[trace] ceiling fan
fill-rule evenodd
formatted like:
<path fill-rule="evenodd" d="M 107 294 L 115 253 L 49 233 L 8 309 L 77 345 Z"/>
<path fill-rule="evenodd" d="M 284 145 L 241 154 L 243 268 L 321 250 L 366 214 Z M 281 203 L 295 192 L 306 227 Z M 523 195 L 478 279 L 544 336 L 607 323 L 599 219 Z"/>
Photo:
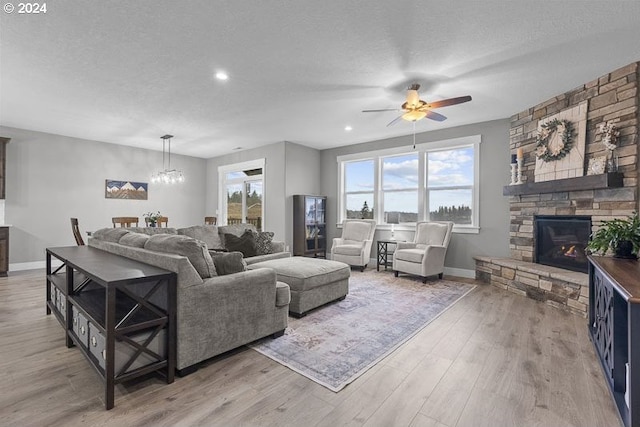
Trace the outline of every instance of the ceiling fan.
<path fill-rule="evenodd" d="M 418 92 L 420 85 L 415 83 L 408 87 L 406 101 L 402 104 L 401 109 L 386 109 L 362 110 L 364 112 L 404 111 L 405 112 L 393 120 L 386 126 L 390 126 L 402 119 L 409 121 L 415 122 L 424 118 L 428 118 L 440 122 L 446 120 L 446 117 L 431 110 L 442 107 L 455 105 L 470 101 L 472 100 L 471 96 L 465 96 L 446 99 L 428 103 L 419 98 Z"/>

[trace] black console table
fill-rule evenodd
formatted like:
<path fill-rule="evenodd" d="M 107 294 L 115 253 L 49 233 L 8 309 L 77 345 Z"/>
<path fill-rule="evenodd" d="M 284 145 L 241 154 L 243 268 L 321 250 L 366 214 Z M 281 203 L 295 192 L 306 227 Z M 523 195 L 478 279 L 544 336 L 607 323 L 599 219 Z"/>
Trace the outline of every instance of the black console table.
<path fill-rule="evenodd" d="M 46 251 L 46 314 L 53 313 L 64 328 L 67 347 L 77 346 L 105 383 L 105 407 L 110 410 L 114 405 L 114 385 L 154 371 L 165 373 L 167 383 L 173 383 L 176 360 L 175 346 L 176 334 L 176 273 L 87 246 L 49 248 Z M 62 265 L 54 270 L 52 266 L 52 258 L 62 261 Z"/>
<path fill-rule="evenodd" d="M 640 261 L 618 259 L 607 257 L 589 256 L 589 332 L 601 364 L 613 398 L 625 427 L 640 427 Z"/>

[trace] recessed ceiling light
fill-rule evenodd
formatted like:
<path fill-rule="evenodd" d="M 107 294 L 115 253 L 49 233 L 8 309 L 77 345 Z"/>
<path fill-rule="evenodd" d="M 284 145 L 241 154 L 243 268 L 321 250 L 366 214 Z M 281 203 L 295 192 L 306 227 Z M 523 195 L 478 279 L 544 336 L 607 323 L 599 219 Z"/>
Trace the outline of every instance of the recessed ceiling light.
<path fill-rule="evenodd" d="M 348 125 L 345 127 L 345 131 L 349 132 L 350 131 L 353 129 L 350 125 Z"/>
<path fill-rule="evenodd" d="M 216 71 L 215 77 L 220 80 L 228 80 L 229 77 L 227 73 L 223 71 L 218 71 L 217 73 Z"/>

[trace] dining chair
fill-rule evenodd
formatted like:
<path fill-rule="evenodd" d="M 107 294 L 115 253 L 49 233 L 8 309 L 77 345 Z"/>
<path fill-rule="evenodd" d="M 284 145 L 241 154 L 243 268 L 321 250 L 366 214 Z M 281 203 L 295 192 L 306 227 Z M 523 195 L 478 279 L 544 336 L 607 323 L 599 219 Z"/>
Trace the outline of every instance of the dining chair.
<path fill-rule="evenodd" d="M 215 216 L 207 216 L 203 219 L 205 220 L 205 225 L 217 225 L 217 217 Z"/>
<path fill-rule="evenodd" d="M 70 218 L 71 222 L 72 230 L 74 237 L 78 246 L 81 246 L 86 245 L 85 244 L 80 232 L 77 218 Z"/>
<path fill-rule="evenodd" d="M 117 223 L 118 224 L 122 227 L 134 227 L 132 226 L 138 227 L 139 219 L 138 217 L 112 217 L 112 223 L 114 228 L 115 228 Z"/>
<path fill-rule="evenodd" d="M 164 216 L 162 216 L 157 218 L 156 222 L 156 226 L 159 227 L 163 227 L 162 223 L 163 225 L 164 223 L 164 228 L 168 228 L 168 217 Z M 150 225 L 150 219 L 147 217 L 145 217 L 145 224 L 148 228 Z"/>

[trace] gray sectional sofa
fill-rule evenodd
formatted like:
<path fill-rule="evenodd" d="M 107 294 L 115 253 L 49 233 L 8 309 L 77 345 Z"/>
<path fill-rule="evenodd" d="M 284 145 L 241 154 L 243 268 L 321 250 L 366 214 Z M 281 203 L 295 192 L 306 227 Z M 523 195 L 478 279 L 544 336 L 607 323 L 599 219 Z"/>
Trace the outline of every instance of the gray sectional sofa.
<path fill-rule="evenodd" d="M 166 269 L 177 273 L 177 369 L 183 374 L 194 370 L 197 363 L 269 335 L 277 336 L 283 333 L 287 326 L 290 291 L 286 283 L 278 282 L 275 271 L 267 267 L 220 276 L 216 274 L 215 267 L 207 246 L 202 239 L 196 239 L 185 235 L 194 232 L 194 227 L 189 229 L 161 229 L 168 232 L 158 234 L 158 229 L 142 234 L 138 228 L 134 234 L 130 229 L 116 228 L 97 230 L 88 241 L 88 245 L 112 253 Z M 283 251 L 259 256 L 255 261 L 271 256 L 275 258 L 291 256 Z M 209 232 L 208 238 L 214 239 L 210 232 L 219 230 L 212 228 L 205 230 L 198 228 L 198 232 Z M 276 243 L 276 250 L 281 247 Z"/>

